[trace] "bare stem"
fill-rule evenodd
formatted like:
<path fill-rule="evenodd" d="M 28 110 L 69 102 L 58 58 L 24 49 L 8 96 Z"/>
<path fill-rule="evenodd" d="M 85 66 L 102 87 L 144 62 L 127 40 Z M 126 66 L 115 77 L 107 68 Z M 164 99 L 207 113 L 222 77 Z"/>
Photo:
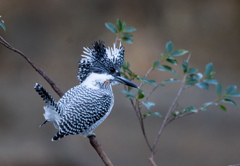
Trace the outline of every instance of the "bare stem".
<path fill-rule="evenodd" d="M 157 165 L 154 160 L 153 156 L 152 154 L 150 158 L 149 156 L 149 160 L 152 166 L 157 166 Z"/>
<path fill-rule="evenodd" d="M 49 83 L 54 91 L 61 97 L 63 96 L 63 93 L 57 86 L 48 76 L 41 68 L 36 67 L 33 63 L 25 54 L 11 46 L 7 41 L 3 39 L 4 38 L 0 36 L 0 43 L 6 47 L 7 48 L 21 55 L 36 71 Z M 104 162 L 106 166 L 111 166 L 113 165 L 110 160 L 107 156 L 100 144 L 98 142 L 95 136 L 91 136 L 90 138 L 89 136 L 89 140 L 94 149 L 95 149 L 101 158 L 103 162 Z"/>
<path fill-rule="evenodd" d="M 105 164 L 107 166 L 113 166 L 112 162 L 110 160 L 107 156 L 107 155 L 102 148 L 102 147 L 97 140 L 95 136 L 90 136 L 88 137 L 91 144 L 97 152 L 99 156 L 100 156 L 102 160 Z"/>
<path fill-rule="evenodd" d="M 116 38 L 114 44 L 115 42 L 116 47 L 117 45 L 117 43 L 119 39 L 119 33 Z"/>
<path fill-rule="evenodd" d="M 0 36 L 0 43 L 9 49 L 21 55 L 35 70 L 46 80 L 57 94 L 61 97 L 62 97 L 64 93 L 59 89 L 56 85 L 48 76 L 41 68 L 36 67 L 32 61 L 23 53 L 17 49 L 12 46 Z"/>
<path fill-rule="evenodd" d="M 144 102 L 148 101 L 149 98 L 153 93 L 159 86 L 155 86 L 145 99 L 144 101 L 146 101 Z"/>
<path fill-rule="evenodd" d="M 152 149 L 146 134 L 145 130 L 144 121 L 141 111 L 139 100 L 136 100 L 137 108 L 136 109 L 139 114 L 139 120 L 143 135 L 148 147 L 151 152 L 152 150 Z"/>
<path fill-rule="evenodd" d="M 129 99 L 132 106 L 135 112 L 141 127 L 142 133 L 149 149 L 151 151 L 152 151 L 151 146 L 147 137 L 145 130 L 145 128 L 142 114 L 141 112 L 140 103 L 138 99 L 135 100 L 135 104 L 133 100 L 134 99 L 129 98 L 131 99 Z M 124 84 L 124 89 L 127 90 L 127 86 L 125 85 Z"/>
<path fill-rule="evenodd" d="M 173 111 L 176 107 L 175 107 L 180 96 L 185 86 L 186 74 L 184 74 L 181 84 L 180 88 L 176 96 L 169 109 L 166 115 L 162 124 L 156 137 L 152 147 L 151 157 L 149 157 L 153 159 L 151 160 L 153 160 L 154 155 L 156 147 L 156 146 L 163 131 L 163 130 L 167 123 L 168 119 Z M 190 54 L 187 59 L 187 63 L 188 62 L 190 58 Z"/>
<path fill-rule="evenodd" d="M 146 73 L 144 76 L 146 78 L 150 73 L 153 69 L 153 67 L 151 67 Z M 143 84 L 142 81 L 140 85 L 139 84 L 139 88 L 140 90 Z"/>

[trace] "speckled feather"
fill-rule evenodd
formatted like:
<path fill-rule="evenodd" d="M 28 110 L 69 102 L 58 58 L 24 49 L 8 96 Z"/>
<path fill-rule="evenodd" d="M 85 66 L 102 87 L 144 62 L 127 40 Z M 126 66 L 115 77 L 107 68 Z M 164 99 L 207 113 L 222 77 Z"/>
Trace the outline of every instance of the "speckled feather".
<path fill-rule="evenodd" d="M 56 140 L 70 134 L 74 135 L 77 134 L 85 135 L 86 136 L 92 133 L 93 130 L 104 121 L 111 111 L 112 107 L 114 103 L 114 99 L 111 87 L 111 85 L 104 84 L 98 89 L 94 89 L 86 88 L 85 86 L 79 85 L 71 89 L 60 99 L 58 103 L 58 107 L 62 110 L 61 114 L 61 118 L 59 122 L 59 131 L 53 139 Z"/>

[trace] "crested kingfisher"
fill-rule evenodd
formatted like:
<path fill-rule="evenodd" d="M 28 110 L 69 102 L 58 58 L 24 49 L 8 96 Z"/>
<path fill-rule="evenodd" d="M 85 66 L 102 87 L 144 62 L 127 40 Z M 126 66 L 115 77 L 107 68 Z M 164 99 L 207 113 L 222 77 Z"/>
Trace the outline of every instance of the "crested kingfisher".
<path fill-rule="evenodd" d="M 82 58 L 79 64 L 78 75 L 77 77 L 80 82 L 80 84 L 70 89 L 62 96 L 57 103 L 53 98 L 42 86 L 37 83 L 34 88 L 47 105 L 43 107 L 45 111 L 44 116 L 46 120 L 39 126 L 41 126 L 47 122 L 52 122 L 55 127 L 58 131 L 51 141 L 59 140 L 68 135 L 74 135 L 78 134 L 86 136 L 91 136 L 94 129 L 100 125 L 107 117 L 110 113 L 114 104 L 114 96 L 112 90 L 112 85 L 116 85 L 121 83 L 131 87 L 138 88 L 138 86 L 121 76 L 121 66 L 123 65 L 124 57 L 124 47 L 120 44 L 118 48 L 114 43 L 112 47 L 107 47 L 106 49 L 104 42 L 101 41 L 92 43 L 92 47 L 84 47 Z"/>

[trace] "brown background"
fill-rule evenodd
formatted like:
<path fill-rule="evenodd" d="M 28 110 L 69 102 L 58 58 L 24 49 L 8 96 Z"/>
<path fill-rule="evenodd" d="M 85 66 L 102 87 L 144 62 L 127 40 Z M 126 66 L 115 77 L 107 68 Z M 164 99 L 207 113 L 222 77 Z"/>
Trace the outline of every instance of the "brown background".
<path fill-rule="evenodd" d="M 193 1 L 189 0 L 181 1 L 176 0 L 166 1 L 155 0 L 143 1 L 109 1 L 91 0 L 87 1 L 45 0 L 41 1 L 21 0 L 0 0 L 0 14 L 5 22 L 7 31 L 0 30 L 0 35 L 27 55 L 37 66 L 42 67 L 64 92 L 78 83 L 76 76 L 78 62 L 84 46 L 90 46 L 92 42 L 100 39 L 105 41 L 106 45 L 111 45 L 116 37 L 104 27 L 105 22 L 115 22 L 117 17 L 127 22 L 127 26 L 133 26 L 138 29 L 134 33 L 134 45 L 124 44 L 126 51 L 125 59 L 131 63 L 131 69 L 142 76 L 164 50 L 165 43 L 171 40 L 175 44 L 175 48 L 184 48 L 191 52 L 190 66 L 199 68 L 203 72 L 206 64 L 212 61 L 215 67 L 216 77 L 225 87 L 230 84 L 239 86 L 240 78 L 239 54 L 240 50 L 240 2 L 236 0 L 220 1 Z M 26 62 L 22 57 L 0 45 L 0 165 L 103 165 L 101 161 L 85 137 L 77 136 L 69 136 L 57 142 L 49 141 L 56 132 L 52 125 L 48 124 L 38 129 L 38 125 L 44 120 L 42 107 L 44 104 L 33 88 L 36 82 L 42 84 L 55 98 L 59 99 L 49 86 Z M 158 145 L 155 160 L 159 165 L 174 166 L 186 166 L 191 165 L 198 166 L 209 165 L 224 166 L 240 162 L 240 111 L 231 105 L 227 105 L 228 111 L 224 112 L 214 107 L 205 112 L 178 120 L 167 127 L 164 131 Z M 120 85 L 114 87 L 115 99 L 115 105 L 112 112 L 105 122 L 95 130 L 99 140 L 116 166 L 128 165 L 144 166 L 150 165 L 147 159 L 150 155 L 141 133 L 137 118 L 128 101 L 120 91 L 124 87 Z M 184 91 L 183 95 L 179 102 L 180 109 L 190 105 L 199 106 L 206 101 L 210 101 L 216 98 L 215 88 L 213 87 L 208 91 L 194 87 Z M 157 103 L 153 110 L 165 114 L 177 92 L 180 84 L 169 84 L 166 88 L 161 88 L 149 99 Z M 163 119 L 149 117 L 145 122 L 149 138 L 152 143 Z M 161 72 L 153 72 L 149 78 L 160 81 L 173 76 Z M 149 92 L 150 88 L 146 86 L 144 91 Z"/>

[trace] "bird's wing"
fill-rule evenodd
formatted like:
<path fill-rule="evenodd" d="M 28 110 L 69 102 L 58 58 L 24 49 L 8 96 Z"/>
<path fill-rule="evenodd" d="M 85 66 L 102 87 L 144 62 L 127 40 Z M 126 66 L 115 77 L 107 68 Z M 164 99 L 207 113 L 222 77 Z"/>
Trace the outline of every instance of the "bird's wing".
<path fill-rule="evenodd" d="M 86 95 L 82 95 L 71 100 L 71 103 L 66 105 L 64 109 L 65 109 L 61 119 L 60 122 L 60 127 L 62 131 L 62 132 L 72 134 L 86 133 L 90 132 L 96 128 L 107 116 L 110 112 L 112 108 L 113 104 L 113 98 L 111 95 L 107 94 L 103 91 L 98 93 L 96 91 L 92 91 L 90 94 Z"/>

